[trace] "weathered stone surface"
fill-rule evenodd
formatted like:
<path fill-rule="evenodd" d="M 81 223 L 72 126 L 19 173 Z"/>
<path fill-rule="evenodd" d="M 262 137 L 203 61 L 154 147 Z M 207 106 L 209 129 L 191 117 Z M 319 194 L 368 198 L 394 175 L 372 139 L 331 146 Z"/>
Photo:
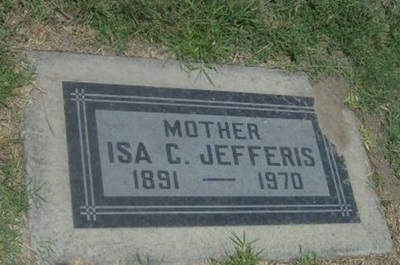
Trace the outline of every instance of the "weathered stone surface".
<path fill-rule="evenodd" d="M 217 72 L 211 72 L 212 84 L 205 78 L 197 78 L 196 73 L 188 76 L 175 61 L 52 53 L 35 53 L 30 55 L 37 68 L 38 85 L 45 92 L 37 94 L 26 113 L 25 150 L 28 177 L 42 187 L 40 194 L 47 202 L 29 212 L 29 231 L 33 247 L 38 247 L 43 241 L 52 240 L 55 252 L 50 261 L 63 262 L 76 257 L 83 257 L 104 264 L 132 258 L 137 251 L 168 263 L 187 263 L 224 255 L 224 249 L 230 249 L 229 236 L 233 233 L 241 234 L 245 231 L 248 238 L 258 239 L 257 246 L 264 249 L 269 258 L 285 259 L 298 256 L 300 246 L 324 256 L 381 253 L 391 250 L 390 236 L 380 211 L 379 201 L 367 182 L 369 170 L 368 160 L 358 135 L 358 121 L 350 111 L 343 109 L 331 113 L 338 125 L 333 130 L 325 125 L 330 117 L 321 111 L 321 106 L 332 107 L 328 97 L 320 97 L 304 75 L 264 69 L 228 66 L 217 67 Z"/>

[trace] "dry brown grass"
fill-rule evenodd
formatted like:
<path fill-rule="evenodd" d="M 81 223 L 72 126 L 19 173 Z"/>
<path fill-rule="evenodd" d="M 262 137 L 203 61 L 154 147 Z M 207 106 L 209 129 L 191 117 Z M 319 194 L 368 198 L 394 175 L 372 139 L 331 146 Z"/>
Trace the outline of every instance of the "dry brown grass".
<path fill-rule="evenodd" d="M 42 23 L 32 20 L 30 24 L 22 21 L 29 20 L 29 15 L 14 14 L 9 20 L 9 24 L 19 25 L 15 35 L 10 39 L 10 43 L 15 50 L 26 51 L 56 51 L 80 53 L 104 55 L 115 55 L 115 51 L 108 45 L 100 43 L 96 39 L 96 31 L 87 24 L 78 23 L 72 20 L 65 20 L 61 16 L 57 23 Z M 161 59 L 172 58 L 176 58 L 173 54 L 167 53 L 165 49 L 157 45 L 138 39 L 129 42 L 121 55 L 126 56 L 144 57 Z"/>
<path fill-rule="evenodd" d="M 30 99 L 30 92 L 34 87 L 30 85 L 28 85 L 17 89 L 15 97 L 7 102 L 7 107 L 0 108 L 0 166 L 11 162 L 13 162 L 12 167 L 9 168 L 16 172 L 12 174 L 13 179 L 10 179 L 9 187 L 12 188 L 20 186 L 22 191 L 26 184 L 23 165 L 23 151 L 21 139 L 21 135 L 23 124 L 23 114 L 24 108 L 28 103 Z M 29 246 L 26 235 L 26 231 L 24 225 L 27 223 L 26 216 L 21 216 L 22 220 L 16 220 L 13 223 L 16 229 L 20 229 L 22 238 L 15 244 L 19 244 L 18 248 L 22 249 L 22 255 L 19 259 L 28 263 L 31 258 L 33 253 Z M 2 246 L 0 243 L 0 261 L 2 256 L 4 251 L 14 250 L 13 246 Z M 0 173 L 0 181 L 5 181 L 8 175 Z M 17 205 L 14 207 L 18 207 L 22 205 Z"/>

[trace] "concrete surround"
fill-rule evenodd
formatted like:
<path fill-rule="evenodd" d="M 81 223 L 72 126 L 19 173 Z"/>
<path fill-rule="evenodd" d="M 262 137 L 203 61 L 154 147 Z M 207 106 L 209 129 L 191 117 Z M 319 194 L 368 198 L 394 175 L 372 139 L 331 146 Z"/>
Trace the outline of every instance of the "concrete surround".
<path fill-rule="evenodd" d="M 285 260 L 299 256 L 299 245 L 304 250 L 311 250 L 324 257 L 363 255 L 389 252 L 392 247 L 390 235 L 381 212 L 379 200 L 368 182 L 367 177 L 371 170 L 363 145 L 358 134 L 359 121 L 351 111 L 343 109 L 327 114 L 320 110 L 333 104 L 328 97 L 317 97 L 318 91 L 312 87 L 304 74 L 290 74 L 284 71 L 250 67 L 228 66 L 217 66 L 215 71 L 209 72 L 213 85 L 203 76 L 198 76 L 197 71 L 190 74 L 183 71 L 178 61 L 59 53 L 38 52 L 28 54 L 37 69 L 37 84 L 41 91 L 35 93 L 32 104 L 26 109 L 26 122 L 24 132 L 25 157 L 28 180 L 41 187 L 40 194 L 46 201 L 30 209 L 29 216 L 29 237 L 34 250 L 50 240 L 54 253 L 48 260 L 53 263 L 64 263 L 78 257 L 100 264 L 111 264 L 117 261 L 130 261 L 135 258 L 136 252 L 150 256 L 152 260 L 163 260 L 165 264 L 186 264 L 224 256 L 226 251 L 232 251 L 232 244 L 229 239 L 233 233 L 240 235 L 244 232 L 249 240 L 256 240 L 255 247 L 264 250 L 264 254 L 270 259 Z M 322 126 L 323 133 L 327 135 L 345 160 L 361 223 L 339 224 L 240 226 L 187 227 L 157 228 L 116 228 L 74 229 L 72 221 L 71 197 L 62 84 L 63 81 L 100 83 L 209 90 L 314 97 L 319 121 L 322 125 L 326 124 L 330 117 L 340 117 L 340 129 Z"/>

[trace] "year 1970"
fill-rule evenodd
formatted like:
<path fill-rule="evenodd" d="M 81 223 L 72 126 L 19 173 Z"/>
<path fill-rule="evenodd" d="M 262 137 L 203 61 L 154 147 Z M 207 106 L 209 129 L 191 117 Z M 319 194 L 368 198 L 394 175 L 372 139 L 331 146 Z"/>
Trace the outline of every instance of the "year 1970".
<path fill-rule="evenodd" d="M 264 190 L 273 190 L 282 189 L 287 190 L 291 189 L 298 190 L 303 190 L 304 186 L 302 176 L 300 173 L 294 172 L 258 172 L 258 176 L 260 188 Z"/>

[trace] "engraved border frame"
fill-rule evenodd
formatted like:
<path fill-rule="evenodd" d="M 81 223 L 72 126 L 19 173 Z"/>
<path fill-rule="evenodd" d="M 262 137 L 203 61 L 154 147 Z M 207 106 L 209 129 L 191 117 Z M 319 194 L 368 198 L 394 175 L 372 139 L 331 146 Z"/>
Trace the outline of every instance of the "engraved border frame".
<path fill-rule="evenodd" d="M 68 82 L 63 82 L 64 104 L 65 113 L 74 228 L 114 227 L 179 226 L 251 225 L 327 223 L 348 223 L 359 222 L 357 210 L 344 161 L 337 153 L 334 147 L 319 128 L 312 98 L 231 92 L 185 89 Z M 213 115 L 225 115 L 296 119 L 306 119 L 312 122 L 323 165 L 327 180 L 330 196 L 290 197 L 141 197 L 103 197 L 95 111 L 97 109 L 155 112 L 190 113 Z"/>

